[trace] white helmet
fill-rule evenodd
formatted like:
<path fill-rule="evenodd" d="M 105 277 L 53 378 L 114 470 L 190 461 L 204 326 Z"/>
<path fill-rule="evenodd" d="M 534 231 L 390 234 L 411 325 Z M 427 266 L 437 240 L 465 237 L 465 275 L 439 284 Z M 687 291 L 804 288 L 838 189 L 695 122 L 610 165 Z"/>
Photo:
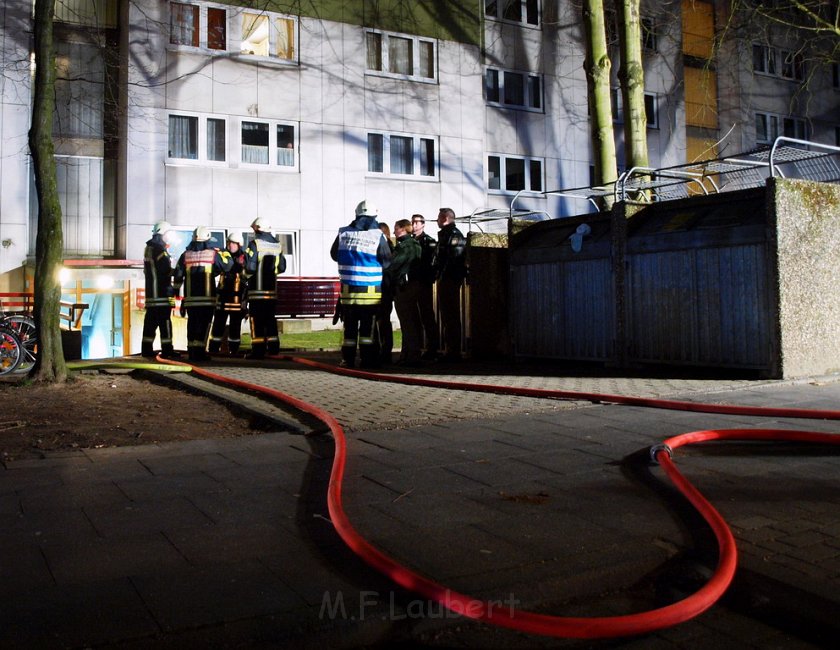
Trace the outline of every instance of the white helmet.
<path fill-rule="evenodd" d="M 264 218 L 258 217 L 252 222 L 251 227 L 256 230 L 263 232 L 271 232 L 272 227 L 268 220 Z"/>
<path fill-rule="evenodd" d="M 377 206 L 373 203 L 367 200 L 364 200 L 356 206 L 355 213 L 357 217 L 361 216 L 365 216 L 376 217 L 378 214 L 378 210 Z"/>
<path fill-rule="evenodd" d="M 230 231 L 227 236 L 227 242 L 232 242 L 237 244 L 241 247 L 243 244 L 243 238 L 240 232 Z"/>
<path fill-rule="evenodd" d="M 172 229 L 171 225 L 166 221 L 157 221 L 153 226 L 152 231 L 153 236 L 158 234 L 163 235 Z"/>
<path fill-rule="evenodd" d="M 212 236 L 210 231 L 207 227 L 199 226 L 194 231 L 193 236 L 193 240 L 199 242 L 205 242 L 210 240 Z"/>

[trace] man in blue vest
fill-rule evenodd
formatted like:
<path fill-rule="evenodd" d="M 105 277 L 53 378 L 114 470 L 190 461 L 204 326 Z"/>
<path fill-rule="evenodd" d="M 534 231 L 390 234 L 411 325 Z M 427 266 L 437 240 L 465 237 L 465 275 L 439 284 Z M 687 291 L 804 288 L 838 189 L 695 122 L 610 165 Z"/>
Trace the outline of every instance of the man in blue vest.
<path fill-rule="evenodd" d="M 341 284 L 339 301 L 341 316 L 344 323 L 344 338 L 342 346 L 342 367 L 354 367 L 357 343 L 362 368 L 376 368 L 379 364 L 380 358 L 375 327 L 377 315 L 382 298 L 382 288 L 383 270 L 390 265 L 391 251 L 376 219 L 379 210 L 370 202 L 365 200 L 358 204 L 355 211 L 356 218 L 351 224 L 340 229 L 331 249 L 331 258 L 337 262 Z"/>

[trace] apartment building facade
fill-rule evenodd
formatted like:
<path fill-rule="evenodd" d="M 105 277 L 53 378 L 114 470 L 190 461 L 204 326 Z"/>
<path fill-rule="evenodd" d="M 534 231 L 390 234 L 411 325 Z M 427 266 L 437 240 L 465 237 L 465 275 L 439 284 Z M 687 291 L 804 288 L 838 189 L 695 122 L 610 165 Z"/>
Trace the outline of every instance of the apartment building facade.
<path fill-rule="evenodd" d="M 123 291 L 121 319 L 137 319 L 137 266 L 153 222 L 164 218 L 178 228 L 184 246 L 195 226 L 206 225 L 221 242 L 228 231 L 248 232 L 254 217 L 268 219 L 285 246 L 290 275 L 331 276 L 336 272 L 327 252 L 338 228 L 352 219 L 354 206 L 363 198 L 380 205 L 380 220 L 390 223 L 418 212 L 432 220 L 442 205 L 465 217 L 480 210 L 516 208 L 555 218 L 590 211 L 586 202 L 545 192 L 591 185 L 591 155 L 581 12 L 578 2 L 563 0 L 483 0 L 404 3 L 396 0 L 227 2 L 136 0 L 58 0 L 56 13 L 57 97 L 55 138 L 67 257 L 76 260 L 77 288 L 93 290 L 96 276 L 108 271 Z M 763 97 L 755 92 L 743 98 L 736 85 L 724 85 L 712 45 L 720 3 L 672 1 L 642 3 L 649 155 L 651 167 L 673 166 L 718 149 L 722 132 L 737 142 L 739 151 L 753 147 L 749 105 Z M 0 291 L 22 290 L 32 269 L 37 209 L 26 146 L 30 109 L 30 1 L 20 0 L 7 6 L 3 15 L 2 140 L 0 144 Z M 620 96 L 616 89 L 613 109 L 617 124 L 621 119 Z M 127 339 L 110 348 L 136 351 Z M 718 99 L 737 95 L 736 109 Z M 621 128 L 616 128 L 618 151 L 622 155 Z M 755 73 L 756 88 L 769 81 Z"/>

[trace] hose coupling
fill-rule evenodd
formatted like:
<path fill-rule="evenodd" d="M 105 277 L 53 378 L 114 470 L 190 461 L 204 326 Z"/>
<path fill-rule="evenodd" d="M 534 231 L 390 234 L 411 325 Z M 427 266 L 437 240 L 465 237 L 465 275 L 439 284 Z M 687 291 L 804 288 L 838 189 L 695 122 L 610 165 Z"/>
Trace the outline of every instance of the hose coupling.
<path fill-rule="evenodd" d="M 659 443 L 650 447 L 650 457 L 651 461 L 658 463 L 657 458 L 657 454 L 662 451 L 668 454 L 669 458 L 671 458 L 673 454 L 673 450 L 670 446 L 664 443 Z"/>

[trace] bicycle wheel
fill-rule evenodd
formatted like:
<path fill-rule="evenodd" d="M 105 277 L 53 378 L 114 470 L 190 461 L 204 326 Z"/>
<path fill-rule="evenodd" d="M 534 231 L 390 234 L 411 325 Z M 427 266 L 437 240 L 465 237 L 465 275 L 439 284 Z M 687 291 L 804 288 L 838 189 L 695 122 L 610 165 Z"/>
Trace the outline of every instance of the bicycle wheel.
<path fill-rule="evenodd" d="M 35 362 L 37 354 L 38 341 L 34 319 L 29 316 L 18 314 L 14 314 L 6 316 L 4 324 L 7 328 L 12 330 L 18 338 L 23 348 L 23 352 L 20 364 L 22 366 L 29 366 Z"/>
<path fill-rule="evenodd" d="M 4 328 L 0 330 L 0 376 L 14 371 L 20 363 L 23 356 L 23 348 L 19 340 L 13 331 Z"/>

